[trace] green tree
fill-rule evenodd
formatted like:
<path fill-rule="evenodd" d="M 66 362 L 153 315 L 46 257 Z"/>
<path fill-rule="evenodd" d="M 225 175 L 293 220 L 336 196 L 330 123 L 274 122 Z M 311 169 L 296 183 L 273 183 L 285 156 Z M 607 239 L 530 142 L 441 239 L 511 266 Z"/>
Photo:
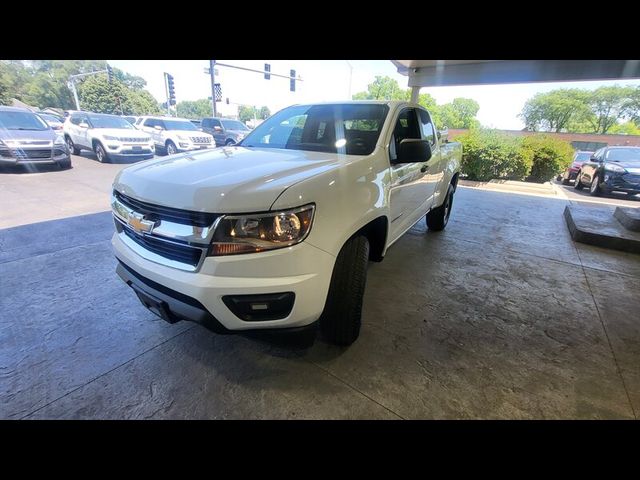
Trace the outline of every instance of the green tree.
<path fill-rule="evenodd" d="M 536 182 L 545 182 L 550 180 L 565 169 L 571 163 L 574 152 L 573 148 L 568 142 L 542 134 L 526 136 L 522 141 L 522 148 L 528 150 L 532 159 L 532 164 L 529 179 Z"/>
<path fill-rule="evenodd" d="M 254 118 L 254 114 L 256 113 L 254 107 L 245 105 L 240 105 L 238 111 L 238 116 L 240 121 L 245 122 L 249 120 Z"/>
<path fill-rule="evenodd" d="M 627 122 L 615 125 L 609 129 L 608 133 L 613 134 L 640 135 L 640 128 L 637 124 L 632 121 L 627 121 Z"/>
<path fill-rule="evenodd" d="M 212 116 L 212 105 L 211 100 L 205 99 L 201 99 L 193 101 L 182 101 L 178 103 L 176 107 L 177 115 L 181 117 L 193 119 L 199 119 Z"/>
<path fill-rule="evenodd" d="M 271 114 L 270 109 L 266 106 L 262 106 L 258 114 L 258 118 L 265 120 L 271 116 Z"/>
<path fill-rule="evenodd" d="M 529 130 L 538 131 L 542 131 L 559 132 L 567 129 L 571 122 L 582 121 L 589 115 L 588 97 L 588 93 L 582 90 L 576 89 L 559 89 L 548 92 L 537 94 L 526 102 L 520 116 Z"/>
<path fill-rule="evenodd" d="M 158 103 L 152 95 L 145 90 L 137 91 L 130 88 L 115 79 L 110 84 L 105 76 L 101 75 L 87 77 L 80 85 L 78 91 L 82 109 L 99 113 L 133 115 L 156 114 L 160 114 L 161 110 Z"/>
<path fill-rule="evenodd" d="M 638 91 L 632 87 L 623 87 L 616 85 L 608 87 L 601 87 L 592 92 L 588 99 L 588 104 L 592 114 L 589 119 L 595 133 L 605 134 L 623 118 L 631 118 L 638 114 L 634 107 L 634 101 Z"/>
<path fill-rule="evenodd" d="M 373 82 L 367 86 L 367 92 L 358 92 L 351 97 L 355 100 L 403 100 L 408 101 L 411 95 L 409 89 L 402 89 L 396 80 L 387 76 L 376 76 Z"/>
<path fill-rule="evenodd" d="M 466 98 L 456 98 L 450 103 L 446 104 L 439 108 L 440 125 L 456 129 L 465 129 L 476 128 L 480 126 L 479 121 L 475 118 L 480 108 L 478 103 L 474 100 Z"/>

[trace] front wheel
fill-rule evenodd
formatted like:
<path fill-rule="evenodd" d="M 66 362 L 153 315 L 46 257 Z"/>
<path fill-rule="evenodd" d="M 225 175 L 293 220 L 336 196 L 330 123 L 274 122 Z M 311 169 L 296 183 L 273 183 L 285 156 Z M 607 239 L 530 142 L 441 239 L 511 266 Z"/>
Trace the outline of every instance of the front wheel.
<path fill-rule="evenodd" d="M 171 141 L 168 141 L 166 145 L 167 156 L 168 155 L 173 155 L 177 153 L 177 148 L 175 144 Z"/>
<path fill-rule="evenodd" d="M 97 158 L 100 163 L 104 163 L 109 161 L 109 158 L 102 144 L 98 143 L 95 148 L 95 151 Z"/>
<path fill-rule="evenodd" d="M 347 241 L 339 253 L 335 263 L 325 307 L 320 319 L 320 327 L 322 332 L 329 341 L 338 345 L 350 345 L 358 338 L 361 325 L 361 311 L 366 282 L 366 278 L 369 253 L 369 242 L 365 236 L 356 236 Z"/>
<path fill-rule="evenodd" d="M 600 189 L 600 183 L 599 176 L 597 175 L 596 174 L 592 180 L 590 188 L 590 195 L 593 196 L 599 196 L 601 192 Z"/>
<path fill-rule="evenodd" d="M 426 222 L 429 230 L 440 231 L 444 229 L 448 222 L 453 202 L 454 188 L 450 183 L 445 200 L 441 206 L 429 211 L 426 216 Z"/>
<path fill-rule="evenodd" d="M 582 173 L 583 172 L 579 171 L 576 177 L 574 185 L 574 189 L 578 190 L 582 190 L 584 186 L 584 185 L 581 181 L 581 177 Z"/>

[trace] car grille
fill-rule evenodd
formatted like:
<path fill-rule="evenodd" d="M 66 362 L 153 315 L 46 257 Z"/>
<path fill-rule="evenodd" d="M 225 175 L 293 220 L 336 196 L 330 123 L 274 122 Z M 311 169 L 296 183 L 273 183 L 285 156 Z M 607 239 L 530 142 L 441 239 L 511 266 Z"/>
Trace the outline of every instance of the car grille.
<path fill-rule="evenodd" d="M 130 137 L 122 137 L 118 139 L 122 142 L 133 143 L 146 143 L 150 141 L 150 137 L 142 137 L 138 138 Z"/>
<path fill-rule="evenodd" d="M 113 193 L 115 197 L 128 207 L 144 215 L 148 218 L 152 218 L 201 227 L 208 227 L 213 224 L 218 215 L 212 213 L 200 212 L 196 212 L 151 204 L 134 199 L 119 192 L 115 189 Z"/>
<path fill-rule="evenodd" d="M 50 149 L 0 149 L 0 155 L 7 157 L 21 159 L 47 159 L 51 158 L 52 154 L 52 150 Z"/>
<path fill-rule="evenodd" d="M 157 239 L 149 236 L 145 236 L 137 234 L 127 227 L 123 227 L 124 233 L 135 242 L 147 250 L 168 259 L 196 267 L 198 264 L 202 255 L 202 250 L 197 248 Z"/>
<path fill-rule="evenodd" d="M 622 177 L 626 182 L 633 184 L 640 184 L 640 175 L 634 174 L 627 174 Z"/>
<path fill-rule="evenodd" d="M 191 137 L 191 141 L 194 143 L 199 143 L 208 144 L 210 143 L 210 139 L 207 137 Z"/>
<path fill-rule="evenodd" d="M 149 155 L 153 152 L 148 148 L 143 148 L 141 149 L 133 149 L 121 150 L 120 154 L 125 155 L 136 155 L 134 154 L 143 155 Z"/>

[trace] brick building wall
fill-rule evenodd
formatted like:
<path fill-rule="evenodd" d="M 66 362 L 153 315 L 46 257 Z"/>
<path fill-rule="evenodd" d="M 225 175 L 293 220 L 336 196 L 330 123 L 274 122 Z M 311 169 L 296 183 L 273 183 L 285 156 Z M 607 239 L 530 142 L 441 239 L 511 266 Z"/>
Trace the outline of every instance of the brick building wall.
<path fill-rule="evenodd" d="M 569 142 L 578 150 L 595 150 L 604 146 L 640 146 L 640 136 L 636 135 L 602 134 L 563 133 L 543 132 L 547 135 Z M 535 132 L 515 130 L 497 130 L 501 133 L 520 136 L 533 135 L 540 132 Z M 448 138 L 452 140 L 457 136 L 469 131 L 465 129 L 449 129 L 449 133 Z"/>

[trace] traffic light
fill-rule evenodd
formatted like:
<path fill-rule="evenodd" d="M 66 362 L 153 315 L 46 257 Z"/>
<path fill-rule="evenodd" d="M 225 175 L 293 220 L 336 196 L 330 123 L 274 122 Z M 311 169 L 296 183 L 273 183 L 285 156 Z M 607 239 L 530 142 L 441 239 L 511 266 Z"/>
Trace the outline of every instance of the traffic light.
<path fill-rule="evenodd" d="M 270 78 L 270 73 L 266 73 L 269 72 L 270 72 L 270 64 L 266 64 L 265 62 L 264 69 L 265 70 L 264 77 L 267 80 L 271 79 Z"/>
<path fill-rule="evenodd" d="M 112 83 L 113 79 L 113 71 L 111 66 L 107 64 L 107 68 L 108 82 L 111 83 Z"/>
<path fill-rule="evenodd" d="M 176 103 L 175 90 L 174 79 L 172 75 L 168 74 L 166 74 L 167 78 L 167 84 L 169 96 L 169 104 L 171 105 L 175 105 Z"/>
<path fill-rule="evenodd" d="M 229 99 L 227 96 L 226 101 L 227 106 L 230 102 L 229 103 Z"/>
<path fill-rule="evenodd" d="M 290 70 L 290 90 L 291 92 L 295 92 L 295 74 L 296 74 L 295 70 Z"/>

